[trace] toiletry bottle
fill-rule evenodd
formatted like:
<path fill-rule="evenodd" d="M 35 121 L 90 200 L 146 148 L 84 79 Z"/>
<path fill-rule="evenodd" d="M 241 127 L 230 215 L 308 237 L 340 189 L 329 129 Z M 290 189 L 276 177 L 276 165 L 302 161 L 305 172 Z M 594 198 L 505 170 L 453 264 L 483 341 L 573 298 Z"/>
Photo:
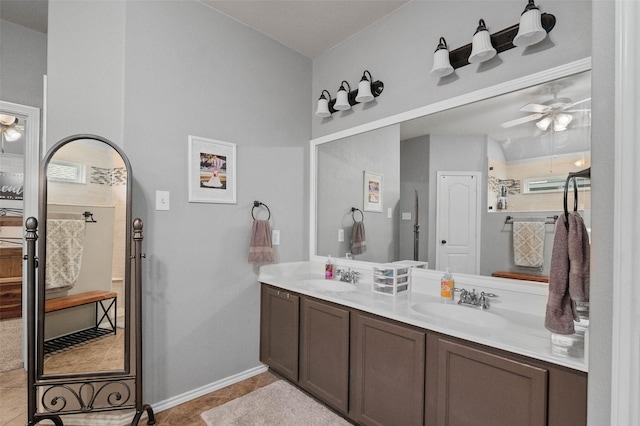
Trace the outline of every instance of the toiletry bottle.
<path fill-rule="evenodd" d="M 454 300 L 454 281 L 451 275 L 448 266 L 446 271 L 441 280 L 441 300 L 446 303 Z"/>
<path fill-rule="evenodd" d="M 332 262 L 331 256 L 329 256 L 327 261 L 325 265 L 325 279 L 327 279 L 332 280 L 334 276 L 334 265 Z"/>

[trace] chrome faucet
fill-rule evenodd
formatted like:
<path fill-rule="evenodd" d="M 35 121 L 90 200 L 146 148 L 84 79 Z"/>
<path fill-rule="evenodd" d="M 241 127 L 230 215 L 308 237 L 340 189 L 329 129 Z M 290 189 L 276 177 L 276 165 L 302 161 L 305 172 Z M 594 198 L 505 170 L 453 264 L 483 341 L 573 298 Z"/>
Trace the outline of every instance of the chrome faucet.
<path fill-rule="evenodd" d="M 360 274 L 360 273 L 356 271 L 352 271 L 349 267 L 348 270 L 341 269 L 337 269 L 336 273 L 338 274 L 339 280 L 343 282 L 347 282 L 353 284 L 357 284 Z"/>
<path fill-rule="evenodd" d="M 460 291 L 460 296 L 457 304 L 465 305 L 478 306 L 482 310 L 490 309 L 489 298 L 493 298 L 498 297 L 496 294 L 490 293 L 481 292 L 477 294 L 474 288 L 471 292 L 465 289 L 456 289 L 456 291 Z"/>

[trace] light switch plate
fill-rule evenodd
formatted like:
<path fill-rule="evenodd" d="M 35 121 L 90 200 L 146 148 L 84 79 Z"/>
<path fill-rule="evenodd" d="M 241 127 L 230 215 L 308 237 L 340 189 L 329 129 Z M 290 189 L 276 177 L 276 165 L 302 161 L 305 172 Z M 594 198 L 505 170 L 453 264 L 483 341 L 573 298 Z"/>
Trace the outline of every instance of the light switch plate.
<path fill-rule="evenodd" d="M 156 191 L 156 210 L 170 210 L 170 195 L 169 191 Z"/>
<path fill-rule="evenodd" d="M 393 216 L 393 208 L 389 207 L 387 210 L 387 216 L 388 218 L 392 218 Z"/>
<path fill-rule="evenodd" d="M 280 243 L 280 230 L 273 230 L 272 233 L 272 245 L 279 245 Z"/>
<path fill-rule="evenodd" d="M 338 242 L 344 242 L 344 229 L 339 229 L 338 232 Z"/>

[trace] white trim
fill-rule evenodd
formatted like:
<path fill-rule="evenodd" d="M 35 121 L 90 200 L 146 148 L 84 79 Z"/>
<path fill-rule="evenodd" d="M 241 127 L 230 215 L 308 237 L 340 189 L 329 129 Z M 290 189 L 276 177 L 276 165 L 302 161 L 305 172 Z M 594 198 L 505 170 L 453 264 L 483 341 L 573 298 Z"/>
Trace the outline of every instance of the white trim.
<path fill-rule="evenodd" d="M 638 308 L 640 301 L 640 289 L 637 284 L 640 268 L 638 261 L 640 254 L 640 244 L 638 240 L 640 207 L 637 189 L 640 184 L 640 173 L 637 166 L 640 161 L 639 137 L 640 129 L 637 119 L 640 114 L 638 99 L 640 87 L 636 78 L 640 71 L 640 56 L 637 51 L 640 35 L 637 23 L 640 19 L 640 2 L 617 0 L 615 6 L 616 57 L 615 64 L 615 167 L 614 173 L 615 203 L 612 213 L 614 226 L 613 267 L 612 340 L 611 425 L 625 425 L 640 424 L 640 411 L 638 404 L 640 397 L 640 315 Z"/>
<path fill-rule="evenodd" d="M 564 65 L 516 79 L 445 100 L 421 107 L 385 118 L 310 140 L 310 192 L 309 251 L 309 260 L 314 261 L 324 261 L 325 257 L 318 256 L 316 252 L 316 187 L 317 149 L 319 145 L 347 137 L 432 114 L 449 109 L 464 105 L 536 85 L 591 69 L 591 56 Z"/>
<path fill-rule="evenodd" d="M 217 381 L 193 390 L 181 394 L 160 402 L 152 404 L 153 406 L 154 413 L 158 413 L 181 404 L 192 400 L 210 393 L 260 374 L 267 371 L 268 369 L 265 365 L 261 365 Z"/>

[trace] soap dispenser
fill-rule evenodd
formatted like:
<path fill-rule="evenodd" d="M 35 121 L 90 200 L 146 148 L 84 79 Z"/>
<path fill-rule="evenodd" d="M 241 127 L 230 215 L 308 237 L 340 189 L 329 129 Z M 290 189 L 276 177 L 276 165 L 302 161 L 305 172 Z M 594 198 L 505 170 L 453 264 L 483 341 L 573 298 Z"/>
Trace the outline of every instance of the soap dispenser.
<path fill-rule="evenodd" d="M 325 265 L 325 279 L 332 280 L 334 277 L 334 265 L 332 261 L 330 254 Z"/>
<path fill-rule="evenodd" d="M 445 273 L 441 279 L 441 299 L 445 304 L 454 300 L 454 281 L 449 269 L 447 266 Z"/>

